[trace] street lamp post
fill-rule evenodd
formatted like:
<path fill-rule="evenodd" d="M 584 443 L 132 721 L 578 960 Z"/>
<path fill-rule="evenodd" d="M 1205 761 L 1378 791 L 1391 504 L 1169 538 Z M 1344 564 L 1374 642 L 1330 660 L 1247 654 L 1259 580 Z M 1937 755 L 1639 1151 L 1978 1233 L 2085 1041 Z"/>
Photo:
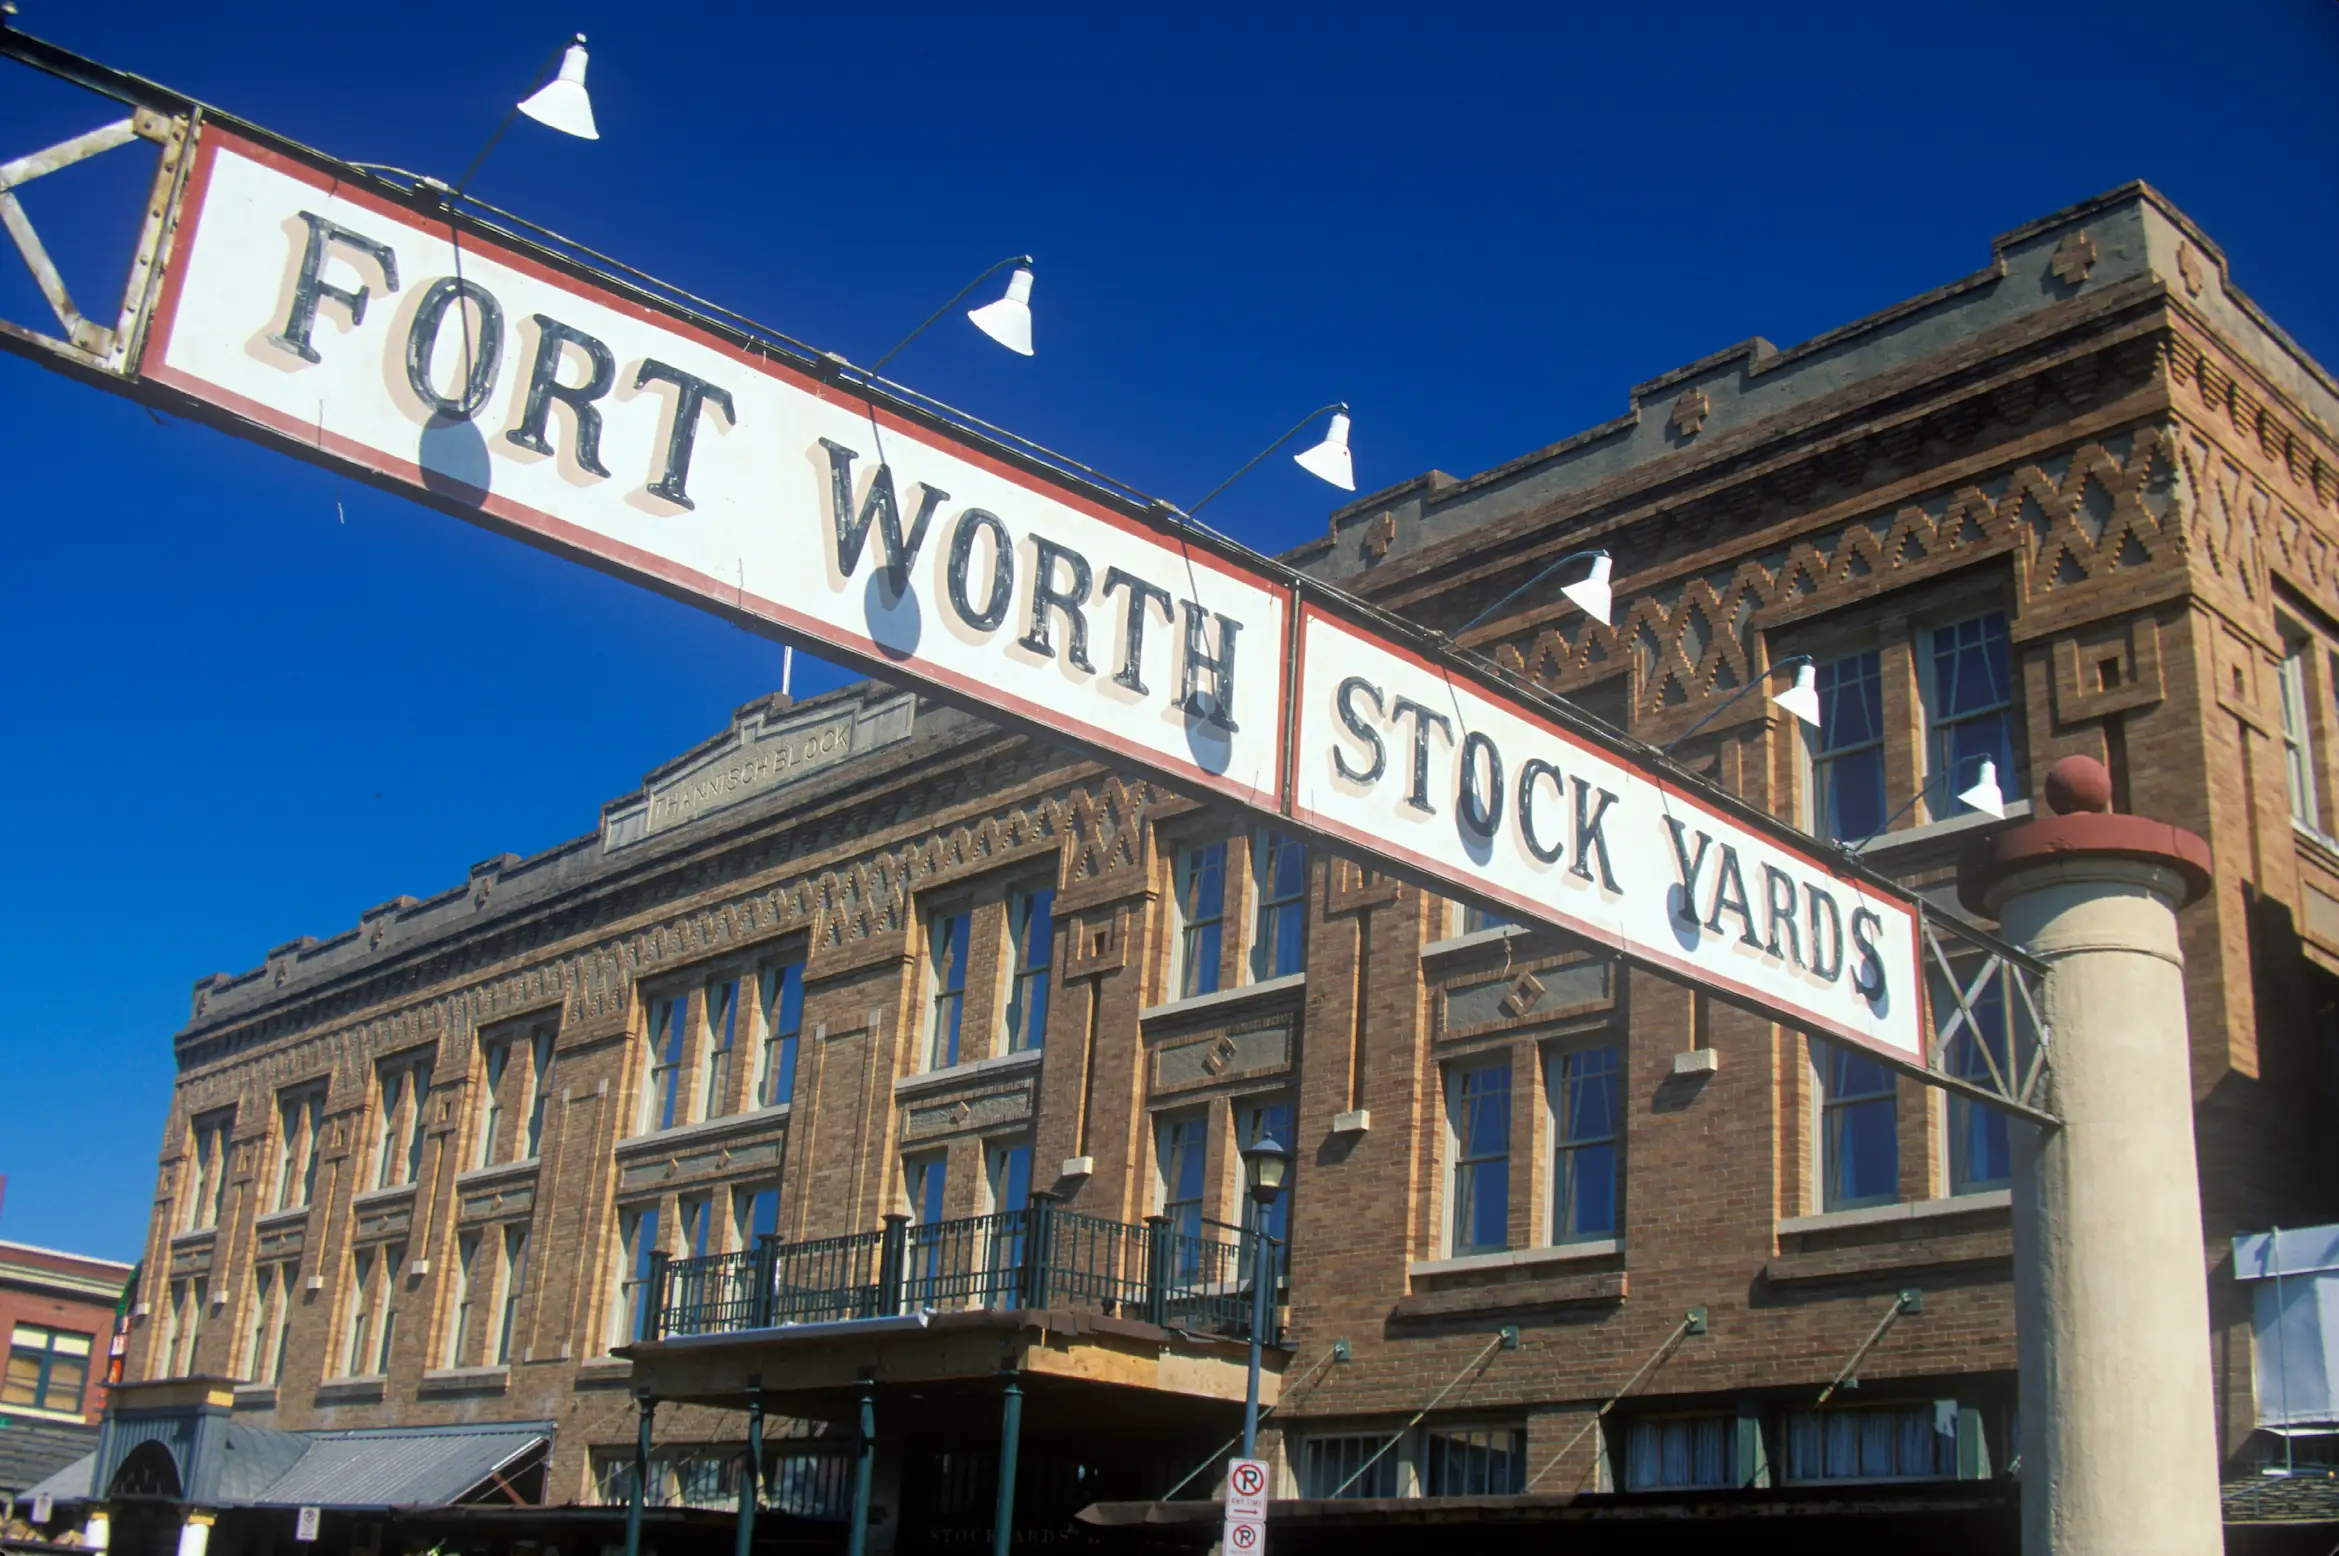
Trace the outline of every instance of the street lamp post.
<path fill-rule="evenodd" d="M 1245 1235 L 1249 1246 L 1253 1296 L 1242 1451 L 1244 1459 L 1256 1458 L 1263 1337 L 1272 1311 L 1274 1278 L 1267 1261 L 1267 1242 L 1263 1228 L 1268 1210 L 1284 1190 L 1293 1154 L 1270 1135 L 1265 1135 L 1242 1151 L 1248 1191 L 1255 1208 Z"/>

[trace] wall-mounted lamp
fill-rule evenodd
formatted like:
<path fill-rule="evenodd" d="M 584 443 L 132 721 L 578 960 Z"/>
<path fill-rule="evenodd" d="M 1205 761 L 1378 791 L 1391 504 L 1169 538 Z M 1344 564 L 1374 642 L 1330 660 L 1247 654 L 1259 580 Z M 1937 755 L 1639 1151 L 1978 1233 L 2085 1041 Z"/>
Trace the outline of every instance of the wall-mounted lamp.
<path fill-rule="evenodd" d="M 1770 693 L 1770 701 L 1816 731 L 1822 723 L 1816 680 L 1816 663 L 1809 655 L 1799 655 L 1777 662 L 1662 748 L 1668 753 L 1685 742 L 1706 725 L 1755 689 L 1766 686 L 1789 667 L 1796 670 L 1795 680 L 1787 690 Z"/>
<path fill-rule="evenodd" d="M 1006 293 L 997 300 L 969 311 L 968 318 L 992 340 L 1024 356 L 1034 355 L 1030 301 L 1034 277 L 1032 256 L 1025 254 L 1007 257 L 987 267 L 867 369 L 872 376 L 997 271 L 1013 266 Z"/>

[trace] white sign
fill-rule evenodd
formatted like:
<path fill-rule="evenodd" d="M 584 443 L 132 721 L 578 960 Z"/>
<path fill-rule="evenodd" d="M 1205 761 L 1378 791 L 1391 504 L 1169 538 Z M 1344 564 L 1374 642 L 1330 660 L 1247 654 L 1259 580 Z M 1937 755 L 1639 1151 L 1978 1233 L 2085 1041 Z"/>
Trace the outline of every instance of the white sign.
<path fill-rule="evenodd" d="M 1229 1461 L 1226 1489 L 1222 1549 L 1228 1553 L 1256 1553 L 1265 1550 L 1265 1523 L 1268 1507 L 1271 1471 L 1268 1462 L 1254 1459 L 1234 1459 Z"/>
<path fill-rule="evenodd" d="M 297 1512 L 295 1539 L 300 1542 L 313 1542 L 318 1539 L 321 1516 L 321 1508 L 314 1506 L 302 1506 Z"/>
<path fill-rule="evenodd" d="M 1780 1011 L 1816 1031 L 1862 1043 L 1905 1064 L 1923 1067 L 1918 918 L 1913 907 L 1840 872 L 1815 851 L 1797 850 L 1518 705 L 1489 695 L 1408 652 L 1310 608 L 1302 618 L 1293 816 L 1328 835 L 1401 860 L 1440 879 L 1469 880 L 1482 895 L 1648 962 Z"/>
<path fill-rule="evenodd" d="M 53 1494 L 42 1491 L 34 1497 L 32 1505 L 32 1522 L 38 1525 L 44 1525 L 51 1521 L 54 1509 Z"/>
<path fill-rule="evenodd" d="M 1069 486 L 871 404 L 846 385 L 822 380 L 520 253 L 467 237 L 458 253 L 449 227 L 250 140 L 207 127 L 139 371 L 296 442 L 404 482 L 462 513 L 721 613 L 768 623 L 885 676 L 908 676 L 1247 803 L 1278 805 L 1286 594 L 1274 580 L 1189 543 L 1182 533 L 1091 502 Z"/>

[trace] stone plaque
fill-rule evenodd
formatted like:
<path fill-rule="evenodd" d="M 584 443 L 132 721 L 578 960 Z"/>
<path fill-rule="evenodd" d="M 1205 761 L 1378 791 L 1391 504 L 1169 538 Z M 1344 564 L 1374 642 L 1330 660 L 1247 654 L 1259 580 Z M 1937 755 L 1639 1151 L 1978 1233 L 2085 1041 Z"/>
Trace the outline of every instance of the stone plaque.
<path fill-rule="evenodd" d="M 825 710 L 807 715 L 779 714 L 766 723 L 768 709 L 760 705 L 742 711 L 729 732 L 649 776 L 641 793 L 604 809 L 604 849 L 615 850 L 801 780 L 854 754 L 904 738 L 910 733 L 915 698 L 901 696 L 876 704 Z"/>
<path fill-rule="evenodd" d="M 1611 963 L 1603 958 L 1536 970 L 1531 974 L 1516 972 L 1501 978 L 1452 988 L 1445 995 L 1445 1028 L 1448 1032 L 1505 1022 L 1520 1021 L 1570 1008 L 1599 1004 L 1611 998 Z"/>
<path fill-rule="evenodd" d="M 903 1130 L 904 1140 L 915 1140 L 961 1130 L 986 1129 L 1027 1119 L 1032 1112 L 1032 1090 L 1027 1086 L 934 1102 L 907 1109 Z"/>
<path fill-rule="evenodd" d="M 1154 1051 L 1154 1090 L 1171 1091 L 1287 1068 L 1290 1062 L 1292 1029 L 1287 1020 L 1166 1044 Z"/>

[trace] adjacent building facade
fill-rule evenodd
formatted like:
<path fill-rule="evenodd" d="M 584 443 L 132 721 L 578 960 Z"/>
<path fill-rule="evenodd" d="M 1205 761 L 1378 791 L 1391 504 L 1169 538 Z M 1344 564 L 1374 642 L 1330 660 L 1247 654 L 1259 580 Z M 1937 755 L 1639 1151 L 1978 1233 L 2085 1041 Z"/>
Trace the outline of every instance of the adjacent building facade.
<path fill-rule="evenodd" d="M 134 1271 L 128 1264 L 0 1240 L 0 1333 L 7 1336 L 6 1374 L 0 1385 L 0 1497 L 13 1498 L 89 1450 L 95 1441 L 122 1348 L 117 1325 L 121 1300 Z"/>
<path fill-rule="evenodd" d="M 650 1501 L 731 1506 L 752 1407 L 766 1413 L 762 1503 L 775 1539 L 841 1539 L 864 1425 L 874 1422 L 872 1549 L 936 1550 L 989 1537 L 1003 1409 L 1021 1412 L 1020 1543 L 1178 1539 L 1177 1525 L 1079 1508 L 1207 1496 L 1240 1411 L 1248 1284 L 1278 1265 L 1267 1430 L 1295 1538 L 1352 1544 L 1435 1517 L 1496 1539 L 1562 1519 L 1593 1540 L 1660 1509 L 1804 1519 L 1813 1536 L 2003 1545 L 2015 1473 L 2007 1119 L 1554 932 L 1500 922 L 1212 807 L 908 694 L 868 684 L 800 703 L 771 698 L 604 810 L 598 830 L 530 859 L 499 856 L 429 901 L 399 898 L 194 989 L 129 1355 L 134 1379 L 219 1378 L 235 1418 L 277 1430 L 545 1422 L 544 1502 L 613 1503 L 632 1488 L 641 1394 L 653 1395 Z M 1294 562 L 1382 606 L 1451 630 L 1551 558 L 1603 546 L 1617 565 L 1613 627 L 1551 595 L 1523 599 L 1463 641 L 1656 747 L 1708 778 L 1946 901 L 1957 853 L 1991 823 L 1955 800 L 1987 758 L 2019 815 L 2051 761 L 2084 752 L 2110 767 L 2118 805 L 2209 837 L 2219 884 L 2183 917 L 2217 1404 L 2232 1471 L 2262 1453 L 2251 1293 L 2233 1274 L 2234 1234 L 2332 1219 L 2339 937 L 2339 387 L 2233 286 L 2217 247 L 2153 191 L 2134 185 L 2005 235 L 1982 272 L 1785 352 L 1755 340 L 1636 387 L 1624 417 L 1465 480 L 1436 472 L 1349 504 Z M 1792 655 L 1816 661 L 1825 719 L 1814 734 L 1747 689 Z M 1296 1151 L 1291 1192 L 1263 1213 L 1244 1200 L 1241 1149 L 1267 1135 Z M 2008 1039 L 1983 992 L 1984 1027 L 1951 1057 L 1984 1074 Z"/>

